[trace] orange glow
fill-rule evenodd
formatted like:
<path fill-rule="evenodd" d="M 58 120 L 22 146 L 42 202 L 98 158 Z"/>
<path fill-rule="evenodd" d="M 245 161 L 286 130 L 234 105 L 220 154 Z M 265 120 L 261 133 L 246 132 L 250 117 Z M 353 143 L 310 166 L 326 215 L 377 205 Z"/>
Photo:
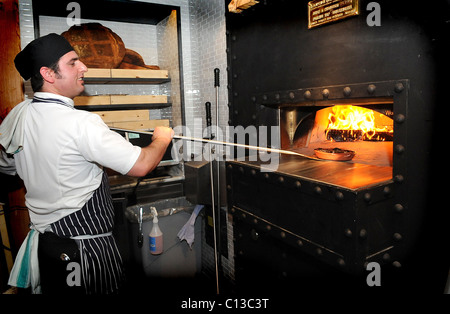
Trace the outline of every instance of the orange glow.
<path fill-rule="evenodd" d="M 376 136 L 378 132 L 393 133 L 393 127 L 392 120 L 382 114 L 366 108 L 348 105 L 337 105 L 332 107 L 328 116 L 328 125 L 325 133 L 327 136 L 330 130 L 338 130 L 349 135 L 352 139 L 375 140 L 384 140 L 383 137 Z M 381 124 L 378 120 L 382 120 Z"/>

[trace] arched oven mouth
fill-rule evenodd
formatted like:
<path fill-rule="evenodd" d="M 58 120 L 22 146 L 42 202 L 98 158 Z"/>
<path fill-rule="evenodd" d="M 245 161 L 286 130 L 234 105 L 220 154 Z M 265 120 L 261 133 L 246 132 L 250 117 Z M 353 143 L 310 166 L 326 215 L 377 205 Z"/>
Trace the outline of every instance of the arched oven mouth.
<path fill-rule="evenodd" d="M 325 163 L 318 161 L 280 156 L 278 171 L 311 180 L 356 190 L 377 184 L 392 182 L 403 182 L 407 169 L 405 161 L 407 153 L 406 141 L 407 137 L 406 127 L 407 123 L 409 80 L 405 79 L 318 87 L 268 92 L 254 95 L 251 99 L 258 109 L 258 116 L 255 120 L 258 125 L 278 126 L 279 148 L 296 152 L 308 156 L 320 159 L 316 150 L 323 149 L 333 156 L 337 153 L 355 152 L 348 158 L 333 158 Z M 348 119 L 348 114 L 360 117 L 355 120 Z M 373 124 L 375 129 L 367 130 L 367 124 Z M 348 125 L 359 125 L 359 128 L 349 128 Z M 262 168 L 264 163 L 257 163 Z"/>
<path fill-rule="evenodd" d="M 384 98 L 382 99 L 370 99 L 347 101 L 343 103 L 338 101 L 331 104 L 327 101 L 322 104 L 318 102 L 313 106 L 284 106 L 279 108 L 280 134 L 280 144 L 282 149 L 294 151 L 306 155 L 335 160 L 342 160 L 356 163 L 393 167 L 393 146 L 394 132 L 393 109 L 393 99 Z M 347 152 L 348 159 L 336 157 Z M 318 153 L 326 152 L 323 155 Z"/>

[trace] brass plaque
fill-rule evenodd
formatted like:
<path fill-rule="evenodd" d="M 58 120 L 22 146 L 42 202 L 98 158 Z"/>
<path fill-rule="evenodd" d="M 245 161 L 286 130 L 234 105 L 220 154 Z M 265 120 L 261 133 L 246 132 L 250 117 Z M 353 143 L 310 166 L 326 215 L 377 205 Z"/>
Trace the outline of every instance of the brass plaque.
<path fill-rule="evenodd" d="M 314 27 L 332 22 L 346 18 L 352 16 L 359 14 L 359 0 L 316 0 L 308 2 L 308 27 L 309 29 Z"/>

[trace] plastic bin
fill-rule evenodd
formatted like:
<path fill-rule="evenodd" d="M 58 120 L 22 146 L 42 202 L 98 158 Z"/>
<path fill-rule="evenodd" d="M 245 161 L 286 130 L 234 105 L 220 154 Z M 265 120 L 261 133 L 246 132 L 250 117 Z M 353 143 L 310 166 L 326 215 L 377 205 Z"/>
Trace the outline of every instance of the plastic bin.
<path fill-rule="evenodd" d="M 126 208 L 125 216 L 130 224 L 129 232 L 132 240 L 131 243 L 130 254 L 136 263 L 141 266 L 146 276 L 153 277 L 193 277 L 201 272 L 201 211 L 199 214 L 194 225 L 195 235 L 195 239 L 191 249 L 185 240 L 181 241 L 177 236 L 177 234 L 189 219 L 195 207 L 196 206 L 187 201 L 185 197 L 176 198 L 141 204 L 134 205 Z M 158 213 L 159 226 L 163 234 L 163 242 L 164 250 L 162 254 L 158 255 L 151 255 L 149 245 L 149 234 L 153 225 L 152 221 L 153 217 L 150 207 L 155 207 Z M 143 209 L 142 222 L 142 231 L 143 237 L 142 248 L 138 244 L 140 207 Z"/>

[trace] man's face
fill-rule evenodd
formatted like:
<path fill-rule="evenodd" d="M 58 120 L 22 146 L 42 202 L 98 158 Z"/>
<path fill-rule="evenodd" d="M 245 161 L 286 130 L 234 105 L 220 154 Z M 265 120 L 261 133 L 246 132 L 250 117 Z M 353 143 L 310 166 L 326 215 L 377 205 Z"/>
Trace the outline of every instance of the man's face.
<path fill-rule="evenodd" d="M 75 51 L 70 51 L 61 57 L 58 64 L 59 66 L 59 70 L 56 76 L 55 75 L 54 87 L 59 94 L 73 99 L 75 97 L 81 94 L 84 90 L 84 73 L 87 72 L 87 67 L 80 61 L 78 56 Z"/>

